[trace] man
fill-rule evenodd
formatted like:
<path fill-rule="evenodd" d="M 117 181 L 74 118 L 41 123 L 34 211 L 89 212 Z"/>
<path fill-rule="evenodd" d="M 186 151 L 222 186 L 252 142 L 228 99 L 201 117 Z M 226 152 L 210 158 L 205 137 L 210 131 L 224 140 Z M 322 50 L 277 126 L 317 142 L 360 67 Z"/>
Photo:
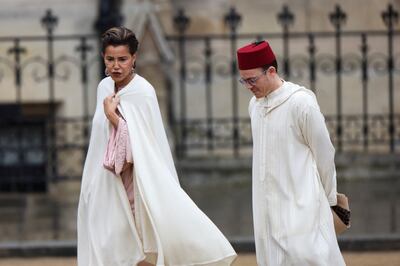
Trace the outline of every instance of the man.
<path fill-rule="evenodd" d="M 254 94 L 249 104 L 249 112 L 251 119 L 253 142 L 253 214 L 257 261 L 259 266 L 272 265 L 319 265 L 345 265 L 338 246 L 330 206 L 336 205 L 336 174 L 334 162 L 334 148 L 330 140 L 323 116 L 320 111 L 315 95 L 309 90 L 293 83 L 282 80 L 278 75 L 276 58 L 269 44 L 264 41 L 249 44 L 237 50 L 237 56 L 241 83 Z"/>

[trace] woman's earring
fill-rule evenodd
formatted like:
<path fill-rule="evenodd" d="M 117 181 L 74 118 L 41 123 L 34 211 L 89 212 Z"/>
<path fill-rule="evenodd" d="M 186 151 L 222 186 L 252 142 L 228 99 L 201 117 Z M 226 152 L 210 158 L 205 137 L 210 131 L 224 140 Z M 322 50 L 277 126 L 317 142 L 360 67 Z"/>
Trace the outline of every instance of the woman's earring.
<path fill-rule="evenodd" d="M 107 75 L 107 77 L 111 75 L 109 73 L 107 69 L 108 68 L 105 68 L 105 72 L 104 73 L 106 77 Z"/>

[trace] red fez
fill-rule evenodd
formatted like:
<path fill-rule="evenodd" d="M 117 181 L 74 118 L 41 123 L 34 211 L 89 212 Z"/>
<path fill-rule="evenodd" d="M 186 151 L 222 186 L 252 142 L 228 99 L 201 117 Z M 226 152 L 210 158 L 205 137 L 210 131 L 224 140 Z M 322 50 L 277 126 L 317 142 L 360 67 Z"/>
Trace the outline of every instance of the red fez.
<path fill-rule="evenodd" d="M 242 47 L 237 50 L 238 66 L 240 70 L 244 70 L 262 67 L 266 65 L 271 64 L 276 58 L 268 42 L 264 41 L 255 42 Z"/>

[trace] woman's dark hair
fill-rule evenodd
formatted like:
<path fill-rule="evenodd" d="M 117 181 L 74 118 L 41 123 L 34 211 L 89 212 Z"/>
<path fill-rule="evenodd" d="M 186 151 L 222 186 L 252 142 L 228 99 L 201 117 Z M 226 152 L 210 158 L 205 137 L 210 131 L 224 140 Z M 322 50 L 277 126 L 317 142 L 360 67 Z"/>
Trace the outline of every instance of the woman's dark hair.
<path fill-rule="evenodd" d="M 124 27 L 120 26 L 118 27 L 114 27 L 109 29 L 104 33 L 103 34 L 101 39 L 102 47 L 102 52 L 105 53 L 105 51 L 106 47 L 110 45 L 114 46 L 123 45 L 127 45 L 131 54 L 135 54 L 138 48 L 138 41 L 134 33 L 130 30 Z"/>
<path fill-rule="evenodd" d="M 278 72 L 278 65 L 276 60 L 275 60 L 269 64 L 266 65 L 262 67 L 263 71 L 266 71 L 269 67 L 273 66 L 276 70 L 277 74 Z"/>

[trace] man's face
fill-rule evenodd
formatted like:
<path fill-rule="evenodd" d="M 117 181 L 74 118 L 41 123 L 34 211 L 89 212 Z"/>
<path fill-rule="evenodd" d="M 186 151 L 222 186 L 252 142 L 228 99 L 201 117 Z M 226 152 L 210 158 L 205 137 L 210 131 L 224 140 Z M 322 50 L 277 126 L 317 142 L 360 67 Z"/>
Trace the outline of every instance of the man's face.
<path fill-rule="evenodd" d="M 269 86 L 270 82 L 268 76 L 268 70 L 264 70 L 261 68 L 254 68 L 256 69 L 240 70 L 239 69 L 239 73 L 241 77 L 240 80 L 241 83 L 254 94 L 256 98 L 261 98 L 265 97 L 270 89 L 269 90 L 270 84 Z"/>

